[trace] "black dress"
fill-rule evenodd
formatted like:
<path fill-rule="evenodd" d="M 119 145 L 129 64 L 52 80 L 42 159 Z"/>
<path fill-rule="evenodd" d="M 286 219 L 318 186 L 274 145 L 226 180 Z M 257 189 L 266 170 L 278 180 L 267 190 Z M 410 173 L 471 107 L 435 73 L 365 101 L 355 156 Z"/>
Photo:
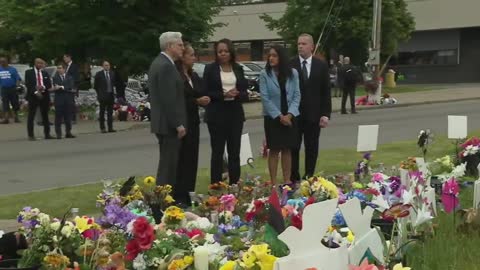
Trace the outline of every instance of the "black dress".
<path fill-rule="evenodd" d="M 283 125 L 280 121 L 280 117 L 273 119 L 269 116 L 265 116 L 264 121 L 264 125 L 267 145 L 268 149 L 275 150 L 279 150 L 290 149 L 296 147 L 298 142 L 297 122 L 294 116 L 292 119 L 292 126 L 287 126 Z M 286 82 L 284 81 L 280 81 L 281 101 L 281 106 L 280 110 L 283 116 L 284 115 L 288 114 L 288 105 L 286 87 L 285 88 Z"/>

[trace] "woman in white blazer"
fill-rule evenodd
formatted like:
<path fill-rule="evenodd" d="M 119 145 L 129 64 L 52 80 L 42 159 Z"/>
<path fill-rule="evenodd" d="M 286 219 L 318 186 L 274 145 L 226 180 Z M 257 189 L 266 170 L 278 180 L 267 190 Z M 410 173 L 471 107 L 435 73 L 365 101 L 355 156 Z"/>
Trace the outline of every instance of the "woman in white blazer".
<path fill-rule="evenodd" d="M 272 47 L 269 52 L 266 68 L 260 75 L 260 89 L 263 107 L 264 117 L 264 124 L 267 146 L 269 150 L 268 164 L 271 180 L 273 184 L 277 184 L 277 172 L 279 157 L 280 153 L 281 155 L 284 184 L 291 184 L 291 153 L 290 149 L 295 148 L 298 143 L 298 127 L 296 118 L 299 114 L 300 95 L 299 81 L 298 72 L 290 67 L 288 55 L 286 49 L 279 47 Z"/>

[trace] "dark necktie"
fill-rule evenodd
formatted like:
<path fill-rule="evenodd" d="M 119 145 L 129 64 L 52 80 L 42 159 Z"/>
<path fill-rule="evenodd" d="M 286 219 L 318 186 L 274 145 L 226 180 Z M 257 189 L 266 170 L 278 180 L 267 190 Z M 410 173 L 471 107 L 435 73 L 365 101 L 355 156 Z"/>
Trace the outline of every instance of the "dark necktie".
<path fill-rule="evenodd" d="M 64 75 L 61 75 L 61 80 L 63 84 L 64 81 Z"/>
<path fill-rule="evenodd" d="M 303 60 L 302 65 L 302 72 L 303 80 L 306 82 L 308 79 L 308 71 L 306 66 L 307 62 L 306 60 Z"/>
<path fill-rule="evenodd" d="M 106 74 L 107 90 L 107 92 L 112 92 L 111 82 L 108 70 L 105 74 Z"/>

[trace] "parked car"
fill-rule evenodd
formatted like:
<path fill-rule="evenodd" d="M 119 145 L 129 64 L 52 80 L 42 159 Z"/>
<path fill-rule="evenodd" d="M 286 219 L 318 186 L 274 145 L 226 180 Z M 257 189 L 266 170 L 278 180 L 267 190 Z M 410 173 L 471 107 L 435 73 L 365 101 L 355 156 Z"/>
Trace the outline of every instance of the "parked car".
<path fill-rule="evenodd" d="M 248 89 L 252 91 L 260 92 L 259 91 L 259 78 L 261 70 L 258 66 L 251 63 L 248 63 L 243 62 L 239 63 L 242 67 L 244 71 L 245 77 L 248 81 L 249 85 Z"/>

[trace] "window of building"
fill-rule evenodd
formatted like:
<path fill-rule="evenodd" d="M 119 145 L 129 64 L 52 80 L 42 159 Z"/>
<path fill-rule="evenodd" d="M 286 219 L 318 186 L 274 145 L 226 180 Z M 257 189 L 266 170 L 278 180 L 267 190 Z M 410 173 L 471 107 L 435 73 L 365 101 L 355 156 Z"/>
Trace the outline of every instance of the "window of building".
<path fill-rule="evenodd" d="M 443 50 L 418 51 L 414 52 L 399 52 L 398 56 L 393 58 L 391 63 L 394 65 L 452 65 L 459 64 L 458 55 L 458 49 L 447 49 Z"/>

